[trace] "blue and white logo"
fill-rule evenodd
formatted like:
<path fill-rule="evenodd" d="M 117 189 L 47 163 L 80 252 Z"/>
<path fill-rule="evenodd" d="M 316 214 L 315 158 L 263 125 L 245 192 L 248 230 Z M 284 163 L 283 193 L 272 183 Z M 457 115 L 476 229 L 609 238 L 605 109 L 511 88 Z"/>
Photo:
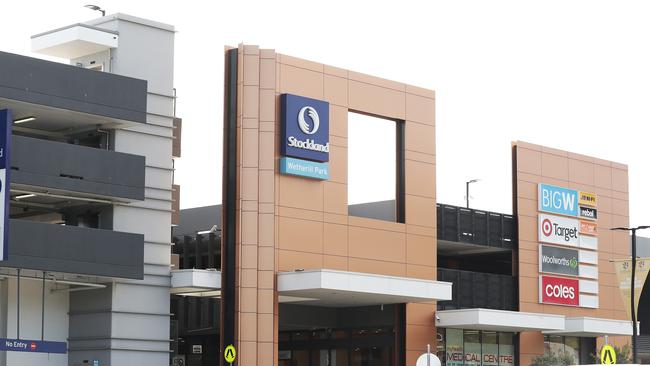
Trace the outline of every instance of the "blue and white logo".
<path fill-rule="evenodd" d="M 319 116 L 317 112 L 313 107 L 309 106 L 304 106 L 300 111 L 298 117 L 299 128 L 306 134 L 311 135 L 315 134 L 318 130 L 320 125 Z M 305 113 L 308 114 L 312 121 L 312 127 L 305 119 Z"/>
<path fill-rule="evenodd" d="M 575 190 L 540 183 L 538 187 L 538 207 L 539 211 L 559 214 L 569 216 L 578 216 L 578 192 Z"/>
<path fill-rule="evenodd" d="M 308 160 L 315 162 L 329 162 L 329 103 L 324 101 L 299 96 L 290 94 L 283 94 L 281 97 L 281 137 L 280 150 L 282 156 Z"/>

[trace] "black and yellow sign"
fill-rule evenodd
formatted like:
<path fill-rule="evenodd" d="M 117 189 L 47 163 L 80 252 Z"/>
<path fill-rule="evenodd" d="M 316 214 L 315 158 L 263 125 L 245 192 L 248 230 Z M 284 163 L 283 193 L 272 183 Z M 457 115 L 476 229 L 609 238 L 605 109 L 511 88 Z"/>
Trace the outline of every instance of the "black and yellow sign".
<path fill-rule="evenodd" d="M 224 358 L 228 363 L 232 363 L 235 361 L 236 357 L 236 350 L 234 346 L 232 345 L 228 345 L 225 349 L 224 354 Z"/>
<path fill-rule="evenodd" d="M 611 345 L 607 344 L 602 347 L 601 352 L 600 358 L 602 364 L 616 364 L 616 353 L 614 349 Z"/>

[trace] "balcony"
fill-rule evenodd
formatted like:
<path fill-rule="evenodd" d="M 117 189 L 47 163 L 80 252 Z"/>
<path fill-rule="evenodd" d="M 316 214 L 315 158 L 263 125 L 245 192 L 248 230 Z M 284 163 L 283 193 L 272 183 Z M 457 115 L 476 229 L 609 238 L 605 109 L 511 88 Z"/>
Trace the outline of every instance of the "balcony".
<path fill-rule="evenodd" d="M 147 91 L 147 82 L 143 80 L 111 74 L 9 53 L 0 52 L 0 109 L 7 108 L 13 109 L 14 118 L 35 117 L 35 120 L 19 126 L 54 132 L 98 125 L 106 127 L 116 124 L 146 123 Z"/>
<path fill-rule="evenodd" d="M 102 199 L 113 199 L 126 202 L 144 199 L 145 158 L 141 156 L 94 148 L 26 137 L 14 135 L 11 159 L 11 189 L 36 193 L 58 194 L 72 196 L 92 197 Z"/>
<path fill-rule="evenodd" d="M 445 310 L 475 308 L 480 308 L 500 310 L 517 310 L 517 296 L 516 292 L 517 286 L 517 282 L 515 277 L 504 275 L 439 268 L 437 281 L 452 282 L 452 299 L 449 301 L 438 301 L 438 310 Z"/>
<path fill-rule="evenodd" d="M 9 260 L 0 262 L 0 266 L 29 269 L 52 272 L 80 274 L 94 276 L 136 279 L 143 279 L 143 271 L 144 239 L 143 235 L 106 230 L 50 224 L 24 220 L 11 219 L 9 226 Z"/>
<path fill-rule="evenodd" d="M 437 236 L 440 249 L 449 251 L 460 250 L 467 250 L 475 253 L 482 252 L 510 250 L 517 247 L 516 220 L 513 216 L 509 215 L 442 204 L 437 204 Z"/>

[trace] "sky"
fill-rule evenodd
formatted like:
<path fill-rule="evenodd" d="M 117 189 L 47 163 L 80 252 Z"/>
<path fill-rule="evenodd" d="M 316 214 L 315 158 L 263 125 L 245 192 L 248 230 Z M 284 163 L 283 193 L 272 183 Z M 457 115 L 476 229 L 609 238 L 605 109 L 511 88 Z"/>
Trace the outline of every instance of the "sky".
<path fill-rule="evenodd" d="M 0 25 L 0 51 L 43 57 L 30 52 L 30 35 L 99 16 L 82 6 L 91 1 L 112 13 L 120 12 L 175 25 L 177 32 L 175 42 L 175 86 L 178 92 L 177 115 L 183 118 L 183 157 L 177 161 L 175 179 L 182 187 L 181 207 L 186 208 L 221 203 L 223 45 L 256 44 L 282 53 L 436 90 L 437 202 L 463 206 L 466 180 L 478 178 L 482 180 L 472 185 L 471 207 L 506 213 L 512 212 L 511 181 L 511 141 L 520 140 L 629 164 L 630 214 L 631 225 L 650 224 L 650 126 L 650 6 L 648 1 L 524 1 L 481 0 L 427 1 L 189 1 L 109 0 L 3 1 Z"/>

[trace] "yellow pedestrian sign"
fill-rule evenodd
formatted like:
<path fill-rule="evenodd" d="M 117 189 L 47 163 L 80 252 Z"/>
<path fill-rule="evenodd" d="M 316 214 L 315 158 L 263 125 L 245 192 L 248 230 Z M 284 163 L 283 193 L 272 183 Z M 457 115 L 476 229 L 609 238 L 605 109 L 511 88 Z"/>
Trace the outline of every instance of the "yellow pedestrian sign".
<path fill-rule="evenodd" d="M 606 343 L 601 350 L 601 356 L 600 354 L 601 363 L 604 364 L 616 364 L 616 353 L 614 349 L 611 345 L 607 344 Z"/>
<path fill-rule="evenodd" d="M 236 350 L 234 346 L 233 345 L 229 345 L 225 348 L 224 355 L 225 361 L 232 364 L 235 361 L 236 357 Z"/>

